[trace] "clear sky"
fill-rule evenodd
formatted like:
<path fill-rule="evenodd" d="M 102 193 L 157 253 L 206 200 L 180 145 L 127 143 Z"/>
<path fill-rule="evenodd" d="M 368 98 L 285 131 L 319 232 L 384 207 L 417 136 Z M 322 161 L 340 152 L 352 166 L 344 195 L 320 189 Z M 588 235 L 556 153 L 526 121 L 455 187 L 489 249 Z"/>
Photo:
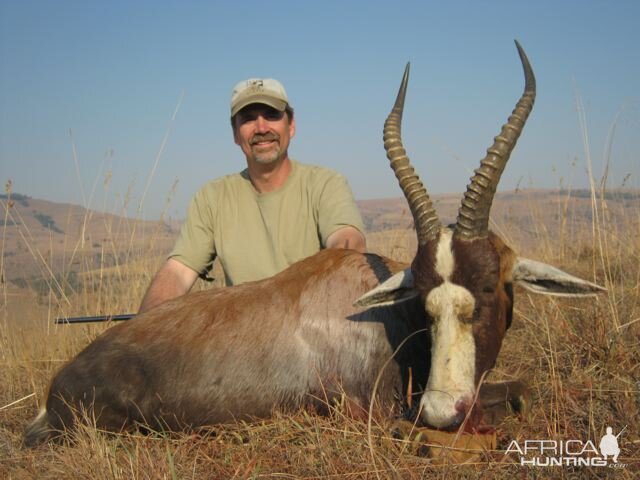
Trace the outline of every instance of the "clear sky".
<path fill-rule="evenodd" d="M 597 178 L 601 177 L 606 158 L 611 159 L 609 185 L 639 187 L 640 167 L 640 1 L 400 1 L 237 2 L 89 1 L 0 1 L 0 181 L 13 180 L 14 191 L 41 198 L 83 204 L 96 184 L 91 207 L 116 211 L 118 202 L 128 201 L 133 216 L 158 157 L 141 215 L 145 218 L 157 217 L 178 180 L 167 214 L 183 218 L 190 197 L 206 180 L 243 169 L 245 159 L 233 141 L 228 118 L 230 92 L 235 83 L 249 77 L 272 77 L 283 81 L 296 112 L 298 130 L 289 152 L 294 159 L 335 168 L 348 177 L 357 199 L 392 197 L 401 195 L 384 153 L 381 136 L 383 122 L 390 109 L 406 62 L 413 63 L 403 128 L 404 143 L 430 193 L 463 192 L 470 175 L 522 93 L 523 78 L 513 39 L 518 38 L 529 56 L 539 84 L 536 105 L 499 189 L 528 188 L 587 187 L 585 135 Z M 578 96 L 584 109 L 585 125 L 579 120 Z"/>

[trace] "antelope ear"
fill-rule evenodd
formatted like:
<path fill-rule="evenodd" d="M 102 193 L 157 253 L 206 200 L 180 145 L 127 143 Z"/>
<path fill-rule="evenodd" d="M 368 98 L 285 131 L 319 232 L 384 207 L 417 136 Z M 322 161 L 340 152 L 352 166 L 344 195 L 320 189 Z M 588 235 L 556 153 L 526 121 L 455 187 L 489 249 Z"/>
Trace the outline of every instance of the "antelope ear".
<path fill-rule="evenodd" d="M 528 290 L 539 294 L 572 297 L 594 296 L 599 293 L 606 292 L 607 289 L 598 285 L 573 276 L 565 272 L 547 264 L 524 258 L 518 258 L 512 272 L 513 281 L 516 282 Z"/>
<path fill-rule="evenodd" d="M 381 284 L 368 292 L 355 301 L 353 305 L 357 307 L 376 307 L 395 304 L 409 300 L 418 296 L 419 292 L 414 287 L 414 280 L 410 268 L 397 273 Z"/>

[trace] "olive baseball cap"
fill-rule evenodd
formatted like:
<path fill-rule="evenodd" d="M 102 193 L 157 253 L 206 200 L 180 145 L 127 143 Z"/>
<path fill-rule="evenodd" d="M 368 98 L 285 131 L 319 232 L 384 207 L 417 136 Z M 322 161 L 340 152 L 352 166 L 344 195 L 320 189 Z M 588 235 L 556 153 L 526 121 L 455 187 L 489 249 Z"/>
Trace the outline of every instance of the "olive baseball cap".
<path fill-rule="evenodd" d="M 274 79 L 266 79 L 252 78 L 238 83 L 233 89 L 231 97 L 231 117 L 235 116 L 240 110 L 248 105 L 256 103 L 265 104 L 279 111 L 284 111 L 288 104 L 288 98 L 285 90 L 282 84 L 278 81 Z"/>

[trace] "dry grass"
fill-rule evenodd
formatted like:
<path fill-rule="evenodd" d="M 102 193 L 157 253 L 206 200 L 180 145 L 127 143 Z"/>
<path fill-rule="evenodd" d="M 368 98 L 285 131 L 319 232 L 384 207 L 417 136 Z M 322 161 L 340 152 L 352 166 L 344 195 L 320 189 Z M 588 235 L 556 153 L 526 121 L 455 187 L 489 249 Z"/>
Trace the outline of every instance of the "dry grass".
<path fill-rule="evenodd" d="M 556 229 L 536 222 L 535 204 L 531 212 L 530 233 L 525 239 L 518 227 L 506 221 L 494 227 L 527 256 L 548 262 L 606 286 L 610 294 L 593 299 L 575 300 L 536 297 L 518 289 L 514 324 L 508 333 L 491 379 L 525 379 L 534 392 L 534 403 L 527 418 L 509 417 L 498 430 L 498 447 L 473 465 L 436 465 L 432 459 L 419 456 L 414 444 L 391 438 L 389 423 L 374 424 L 369 436 L 366 424 L 346 417 L 338 406 L 329 417 L 315 416 L 303 411 L 249 424 L 238 423 L 196 433 L 161 433 L 146 436 L 104 434 L 88 426 L 79 429 L 70 443 L 27 450 L 21 448 L 22 430 L 44 399 L 48 383 L 57 368 L 109 325 L 53 326 L 51 320 L 59 314 L 94 315 L 96 301 L 108 312 L 134 311 L 160 257 L 148 258 L 143 247 L 130 253 L 131 260 L 114 271 L 84 271 L 83 289 L 63 296 L 45 267 L 42 275 L 53 285 L 45 295 L 13 289 L 3 282 L 0 297 L 0 478 L 421 478 L 429 476 L 441 478 L 525 478 L 529 476 L 563 478 L 635 477 L 640 469 L 640 240 L 637 236 L 640 209 L 626 209 L 624 222 L 610 220 L 606 200 L 593 198 L 593 223 L 578 222 L 568 200 Z M 542 439 L 574 439 L 598 441 L 608 424 L 616 431 L 628 426 L 620 440 L 625 469 L 593 468 L 530 469 L 517 464 L 517 457 L 503 454 L 511 440 Z M 415 248 L 414 234 L 409 229 L 372 233 L 369 237 L 369 249 L 402 260 L 410 260 Z M 10 214 L 6 203 L 4 215 Z"/>

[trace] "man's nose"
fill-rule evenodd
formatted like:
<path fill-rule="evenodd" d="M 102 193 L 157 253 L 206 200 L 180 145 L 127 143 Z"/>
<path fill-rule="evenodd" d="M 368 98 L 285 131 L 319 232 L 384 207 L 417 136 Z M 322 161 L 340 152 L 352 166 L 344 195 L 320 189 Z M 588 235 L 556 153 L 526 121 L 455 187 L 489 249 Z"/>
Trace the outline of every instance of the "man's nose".
<path fill-rule="evenodd" d="M 260 133 L 264 133 L 268 131 L 268 123 L 266 119 L 261 115 L 256 116 L 255 125 L 256 130 Z"/>

